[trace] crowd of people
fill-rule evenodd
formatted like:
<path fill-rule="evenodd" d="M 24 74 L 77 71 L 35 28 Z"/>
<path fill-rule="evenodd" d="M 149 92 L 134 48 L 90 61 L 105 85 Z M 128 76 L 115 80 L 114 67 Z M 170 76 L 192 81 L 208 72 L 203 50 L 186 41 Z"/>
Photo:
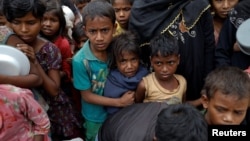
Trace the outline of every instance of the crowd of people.
<path fill-rule="evenodd" d="M 180 141 L 208 141 L 208 125 L 248 125 L 250 121 L 249 107 L 250 103 L 250 80 L 248 72 L 250 64 L 249 52 L 243 51 L 241 45 L 237 40 L 236 35 L 237 30 L 243 22 L 250 18 L 249 7 L 250 9 L 250 0 L 146 0 L 0 0 L 0 43 L 19 49 L 27 56 L 30 62 L 30 70 L 28 75 L 12 76 L 0 74 L 0 140 L 51 141 L 75 140 L 84 141 L 153 141 L 175 140 Z"/>

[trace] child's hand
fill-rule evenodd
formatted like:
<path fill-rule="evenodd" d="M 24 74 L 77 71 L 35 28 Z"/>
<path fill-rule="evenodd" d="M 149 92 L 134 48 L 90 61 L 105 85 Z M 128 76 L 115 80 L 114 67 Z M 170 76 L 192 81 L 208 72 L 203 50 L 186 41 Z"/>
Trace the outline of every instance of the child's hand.
<path fill-rule="evenodd" d="M 33 48 L 27 44 L 17 44 L 17 49 L 21 50 L 30 60 L 31 62 L 35 63 L 36 62 L 36 58 L 35 53 Z"/>
<path fill-rule="evenodd" d="M 128 91 L 125 93 L 124 94 L 120 99 L 120 101 L 121 107 L 125 107 L 130 105 L 134 103 L 135 92 L 133 91 Z"/>

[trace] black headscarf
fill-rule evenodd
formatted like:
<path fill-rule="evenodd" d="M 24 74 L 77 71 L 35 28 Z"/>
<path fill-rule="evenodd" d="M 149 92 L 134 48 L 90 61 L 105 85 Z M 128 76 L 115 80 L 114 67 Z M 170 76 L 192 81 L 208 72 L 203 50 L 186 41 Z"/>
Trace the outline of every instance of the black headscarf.
<path fill-rule="evenodd" d="M 167 31 L 172 24 L 177 20 L 179 16 L 183 16 L 183 18 L 185 22 L 186 27 L 190 29 L 195 25 L 199 18 L 205 10 L 207 10 L 210 6 L 207 0 L 135 0 L 132 7 L 130 16 L 129 25 L 129 30 L 133 31 L 139 35 L 140 39 L 140 43 L 141 45 L 149 43 L 150 39 L 151 39 L 156 35 L 161 34 Z"/>

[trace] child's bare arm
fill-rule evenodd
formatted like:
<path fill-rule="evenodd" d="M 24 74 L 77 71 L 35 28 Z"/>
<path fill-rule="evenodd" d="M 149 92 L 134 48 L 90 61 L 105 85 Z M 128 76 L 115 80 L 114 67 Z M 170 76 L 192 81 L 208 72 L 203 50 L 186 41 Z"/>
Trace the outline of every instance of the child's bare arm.
<path fill-rule="evenodd" d="M 142 103 L 145 98 L 145 91 L 146 91 L 144 82 L 142 79 L 141 81 L 138 85 L 135 93 L 135 102 L 138 103 Z"/>
<path fill-rule="evenodd" d="M 107 106 L 121 107 L 125 107 L 134 103 L 134 92 L 129 92 L 124 94 L 122 97 L 118 98 L 111 98 L 102 96 L 92 93 L 90 89 L 89 90 L 81 91 L 81 95 L 82 97 L 86 102 L 98 105 Z"/>

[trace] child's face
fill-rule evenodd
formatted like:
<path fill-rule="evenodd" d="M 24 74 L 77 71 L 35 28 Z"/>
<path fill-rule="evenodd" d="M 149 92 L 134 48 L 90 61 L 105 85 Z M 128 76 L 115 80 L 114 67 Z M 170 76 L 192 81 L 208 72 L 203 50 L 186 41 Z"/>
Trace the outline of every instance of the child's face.
<path fill-rule="evenodd" d="M 80 3 L 76 4 L 76 6 L 80 13 L 82 13 L 83 9 L 87 4 L 87 2 L 82 2 L 84 3 Z"/>
<path fill-rule="evenodd" d="M 6 18 L 4 17 L 6 16 L 0 15 L 0 26 L 3 26 L 8 24 L 8 22 Z"/>
<path fill-rule="evenodd" d="M 168 80 L 172 78 L 174 73 L 176 72 L 177 67 L 179 63 L 179 55 L 171 55 L 164 57 L 160 55 L 156 56 L 151 57 L 151 65 L 155 73 L 156 78 L 159 80 L 164 80 L 162 81 Z"/>
<path fill-rule="evenodd" d="M 83 36 L 84 37 L 80 37 L 80 42 L 77 46 L 79 49 L 83 47 L 84 43 L 89 39 L 87 37 Z"/>
<path fill-rule="evenodd" d="M 239 0 L 212 0 L 212 3 L 213 9 L 216 15 L 220 17 L 221 18 L 226 18 L 228 14 L 229 11 L 237 4 Z"/>
<path fill-rule="evenodd" d="M 99 17 L 99 16 L 92 19 L 88 18 L 86 19 L 85 32 L 88 38 L 89 38 L 91 50 L 94 52 L 99 52 L 106 51 L 112 40 L 113 35 L 115 31 L 115 26 L 112 22 L 110 18 L 106 17 Z"/>
<path fill-rule="evenodd" d="M 205 95 L 202 96 L 203 100 L 203 107 L 208 110 L 207 111 L 205 115 L 205 119 L 206 119 L 209 125 L 238 125 L 244 120 L 248 106 L 249 102 L 249 99 L 247 98 L 238 99 L 238 97 L 234 95 L 226 95 L 221 92 L 222 91 L 217 91 L 213 94 L 215 95 L 209 100 Z"/>
<path fill-rule="evenodd" d="M 51 36 L 55 35 L 58 31 L 60 27 L 59 19 L 52 11 L 50 12 L 45 12 L 43 16 L 42 22 L 42 26 L 41 30 L 43 33 L 44 34 L 47 36 Z"/>
<path fill-rule="evenodd" d="M 121 73 L 125 76 L 128 77 L 132 77 L 137 73 L 139 66 L 139 57 L 135 54 L 127 51 L 123 51 L 121 56 L 116 59 L 116 61 L 117 67 L 120 72 Z"/>
<path fill-rule="evenodd" d="M 128 24 L 129 20 L 130 13 L 131 7 L 132 6 L 129 2 L 129 0 L 115 0 L 113 4 L 113 8 L 115 9 L 116 19 L 119 24 L 122 28 L 127 29 Z"/>
<path fill-rule="evenodd" d="M 11 27 L 18 36 L 26 43 L 32 43 L 37 37 L 40 31 L 41 27 L 41 21 L 40 19 L 33 16 L 32 12 L 30 12 L 23 17 L 19 18 L 15 18 L 10 24 Z"/>

